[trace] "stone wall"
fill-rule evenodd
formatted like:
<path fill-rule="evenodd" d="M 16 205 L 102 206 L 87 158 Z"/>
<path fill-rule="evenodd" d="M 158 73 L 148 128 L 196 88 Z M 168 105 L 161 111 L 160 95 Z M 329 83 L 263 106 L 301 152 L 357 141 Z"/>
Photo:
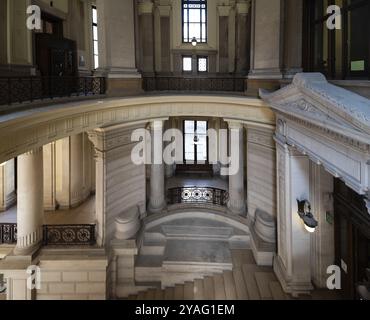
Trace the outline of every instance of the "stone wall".
<path fill-rule="evenodd" d="M 59 259 L 41 259 L 39 266 L 41 269 L 41 281 L 42 285 L 41 290 L 37 290 L 36 297 L 37 300 L 105 300 L 107 292 L 106 287 L 106 276 L 107 260 L 104 256 L 97 258 L 76 258 L 66 257 Z"/>
<path fill-rule="evenodd" d="M 276 217 L 276 154 L 275 143 L 273 139 L 273 129 L 269 129 L 252 127 L 248 127 L 247 168 L 248 175 L 247 176 L 248 181 L 247 185 L 248 191 L 248 210 L 249 216 L 253 221 L 257 209 L 268 213 L 271 217 Z"/>

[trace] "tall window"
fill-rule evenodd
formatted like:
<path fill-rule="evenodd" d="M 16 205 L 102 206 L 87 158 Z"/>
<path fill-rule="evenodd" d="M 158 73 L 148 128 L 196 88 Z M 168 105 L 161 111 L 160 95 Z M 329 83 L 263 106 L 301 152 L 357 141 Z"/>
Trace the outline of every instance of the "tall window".
<path fill-rule="evenodd" d="M 306 29 L 306 47 L 303 51 L 309 55 L 305 57 L 307 71 L 316 71 L 324 73 L 328 77 L 334 79 L 356 79 L 354 78 L 370 79 L 370 39 L 368 35 L 370 34 L 370 0 L 306 0 L 306 8 L 305 12 L 309 13 L 307 18 Z M 342 21 L 342 28 L 331 30 L 327 29 L 327 21 L 330 16 L 327 12 L 328 6 L 335 4 L 341 7 Z"/>
<path fill-rule="evenodd" d="M 185 158 L 185 164 L 205 164 L 208 160 L 208 142 L 207 135 L 208 125 L 207 121 L 203 121 L 185 120 L 184 123 L 184 146 L 185 150 L 184 154 Z"/>
<path fill-rule="evenodd" d="M 98 16 L 97 9 L 94 5 L 92 8 L 92 20 L 93 40 L 93 51 L 94 63 L 94 67 L 96 70 L 99 66 L 99 60 L 98 41 Z"/>
<path fill-rule="evenodd" d="M 198 43 L 207 43 L 207 0 L 182 0 L 183 20 L 183 43 L 191 43 L 193 38 L 197 38 L 196 39 Z"/>

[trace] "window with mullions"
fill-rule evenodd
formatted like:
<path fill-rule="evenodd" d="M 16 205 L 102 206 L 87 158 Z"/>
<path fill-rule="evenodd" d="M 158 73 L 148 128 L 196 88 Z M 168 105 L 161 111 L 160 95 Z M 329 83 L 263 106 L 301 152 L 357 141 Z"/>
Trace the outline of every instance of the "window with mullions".
<path fill-rule="evenodd" d="M 92 8 L 92 21 L 93 41 L 93 49 L 94 65 L 94 69 L 97 69 L 99 66 L 99 61 L 98 42 L 98 16 L 97 9 L 94 5 Z"/>
<path fill-rule="evenodd" d="M 184 160 L 185 164 L 206 164 L 208 161 L 208 140 L 207 135 L 208 125 L 207 121 L 203 121 L 186 120 L 184 123 Z"/>
<path fill-rule="evenodd" d="M 183 22 L 183 43 L 191 43 L 193 38 L 197 38 L 196 39 L 198 43 L 207 43 L 207 0 L 182 0 Z"/>

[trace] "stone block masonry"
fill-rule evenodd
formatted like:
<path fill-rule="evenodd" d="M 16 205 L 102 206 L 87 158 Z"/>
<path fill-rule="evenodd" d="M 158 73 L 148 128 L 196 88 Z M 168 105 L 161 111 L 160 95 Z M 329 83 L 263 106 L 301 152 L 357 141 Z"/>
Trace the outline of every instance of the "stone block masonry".
<path fill-rule="evenodd" d="M 36 291 L 36 300 L 105 300 L 107 297 L 106 280 L 107 258 L 103 255 L 84 255 L 82 259 L 80 254 L 73 255 L 65 256 L 51 255 L 41 257 L 40 263 L 41 273 L 41 289 Z"/>

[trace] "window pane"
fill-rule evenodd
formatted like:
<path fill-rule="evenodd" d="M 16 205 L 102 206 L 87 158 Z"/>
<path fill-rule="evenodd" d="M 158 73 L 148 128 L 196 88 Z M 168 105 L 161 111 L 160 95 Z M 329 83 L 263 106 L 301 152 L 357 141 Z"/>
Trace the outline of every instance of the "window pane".
<path fill-rule="evenodd" d="M 97 26 L 93 26 L 93 40 L 98 40 L 98 30 Z"/>
<path fill-rule="evenodd" d="M 192 71 L 192 58 L 190 57 L 183 57 L 183 71 Z"/>
<path fill-rule="evenodd" d="M 199 58 L 198 61 L 198 71 L 201 72 L 207 72 L 208 70 L 208 59 L 206 58 Z"/>
<path fill-rule="evenodd" d="M 200 22 L 200 10 L 196 10 L 192 9 L 194 10 L 189 10 L 189 22 L 193 22 L 198 23 Z"/>
<path fill-rule="evenodd" d="M 93 23 L 96 24 L 97 24 L 98 20 L 97 13 L 97 9 L 95 8 L 93 8 L 93 16 L 92 20 L 93 18 Z"/>
<path fill-rule="evenodd" d="M 203 136 L 198 136 L 199 141 L 197 145 L 197 161 L 203 161 L 203 162 L 207 161 L 207 137 L 202 135 Z"/>
<path fill-rule="evenodd" d="M 195 155 L 194 138 L 194 134 L 186 134 L 185 137 L 185 160 L 188 161 L 195 161 Z"/>
<path fill-rule="evenodd" d="M 206 24 L 202 24 L 202 37 L 201 42 L 206 42 L 207 37 Z"/>
<path fill-rule="evenodd" d="M 207 134 L 207 122 L 205 121 L 197 121 L 197 134 L 202 135 L 200 134 L 205 135 Z"/>
<path fill-rule="evenodd" d="M 193 134 L 195 131 L 195 121 L 185 121 L 185 134 Z"/>
<path fill-rule="evenodd" d="M 98 42 L 96 41 L 94 41 L 94 54 L 97 55 L 98 55 Z"/>
<path fill-rule="evenodd" d="M 97 55 L 95 55 L 94 58 L 94 65 L 95 69 L 99 68 L 99 59 Z"/>
<path fill-rule="evenodd" d="M 190 23 L 189 26 L 189 37 L 191 40 L 194 36 L 199 42 L 201 40 L 200 35 L 200 26 L 202 26 L 198 23 Z"/>

